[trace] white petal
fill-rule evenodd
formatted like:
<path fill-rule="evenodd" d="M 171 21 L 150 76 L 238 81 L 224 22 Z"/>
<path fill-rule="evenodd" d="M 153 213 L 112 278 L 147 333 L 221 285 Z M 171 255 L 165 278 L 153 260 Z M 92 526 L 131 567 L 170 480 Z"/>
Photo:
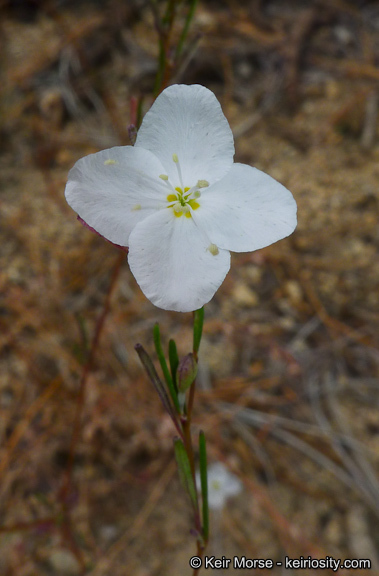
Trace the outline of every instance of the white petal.
<path fill-rule="evenodd" d="M 238 477 L 232 474 L 229 474 L 227 481 L 225 485 L 225 493 L 227 497 L 238 495 L 241 492 L 242 488 L 242 484 Z"/>
<path fill-rule="evenodd" d="M 200 308 L 210 300 L 223 281 L 230 267 L 230 252 L 221 249 L 217 255 L 213 255 L 208 249 L 210 242 L 206 235 L 197 228 L 192 219 L 182 216 L 178 218 L 174 216 L 172 210 L 166 208 L 149 217 L 138 224 L 130 235 L 129 253 L 128 258 L 131 270 L 143 292 L 150 301 L 160 308 L 182 312 L 192 311 Z"/>
<path fill-rule="evenodd" d="M 153 152 L 160 160 L 164 166 L 166 173 L 175 187 L 180 185 L 176 166 L 172 159 L 173 154 L 177 154 L 183 176 L 183 185 L 191 187 L 196 184 L 198 180 L 206 180 L 211 183 L 215 182 L 228 172 L 233 162 L 234 150 L 233 136 L 229 125 L 215 96 L 211 91 L 200 85 L 173 85 L 164 90 L 158 97 L 155 102 L 145 116 L 137 136 L 136 147 L 140 146 Z"/>
<path fill-rule="evenodd" d="M 297 225 L 296 212 L 296 203 L 291 193 L 282 185 L 265 173 L 255 168 L 242 164 L 236 163 L 224 178 L 211 187 L 204 190 L 199 201 L 201 207 L 191 213 L 197 225 L 206 231 L 211 241 L 221 248 L 237 252 L 253 251 L 267 246 L 291 234 Z"/>
<path fill-rule="evenodd" d="M 158 209 L 166 205 L 167 187 L 158 176 L 164 171 L 161 163 L 152 153 L 141 148 L 136 149 L 130 146 L 112 148 L 84 157 L 77 162 L 69 173 L 65 193 L 67 201 L 70 205 L 87 224 L 113 243 L 123 246 L 128 246 L 129 235 L 135 225 Z"/>
<path fill-rule="evenodd" d="M 209 509 L 214 510 L 221 510 L 224 508 L 226 501 L 226 497 L 224 493 L 223 492 L 212 489 L 212 487 L 209 483 L 208 488 L 209 492 L 208 493 L 208 503 Z"/>
<path fill-rule="evenodd" d="M 222 510 L 228 498 L 239 494 L 242 490 L 242 484 L 238 477 L 237 477 L 228 470 L 225 465 L 220 462 L 210 463 L 208 467 L 208 502 L 210 509 L 217 510 Z M 198 487 L 200 484 L 200 473 L 196 472 L 196 481 Z"/>

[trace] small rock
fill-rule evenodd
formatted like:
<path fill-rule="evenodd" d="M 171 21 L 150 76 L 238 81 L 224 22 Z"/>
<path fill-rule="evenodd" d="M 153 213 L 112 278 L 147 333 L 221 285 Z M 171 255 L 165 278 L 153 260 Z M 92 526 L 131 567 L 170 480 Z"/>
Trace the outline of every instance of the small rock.
<path fill-rule="evenodd" d="M 336 516 L 332 517 L 326 526 L 324 534 L 326 539 L 331 546 L 340 547 L 343 539 L 343 531 L 341 522 L 340 518 L 336 515 Z"/>
<path fill-rule="evenodd" d="M 108 543 L 112 541 L 115 541 L 119 533 L 119 532 L 118 528 L 114 525 L 103 525 L 100 529 L 100 533 L 101 539 L 107 542 Z"/>
<path fill-rule="evenodd" d="M 303 294 L 302 289 L 300 285 L 297 281 L 291 280 L 290 280 L 285 283 L 284 287 L 285 291 L 288 296 L 291 303 L 295 305 L 295 304 L 299 304 L 303 299 Z"/>
<path fill-rule="evenodd" d="M 234 301 L 237 305 L 246 307 L 253 306 L 257 306 L 259 300 L 257 294 L 251 289 L 247 286 L 243 284 L 237 284 L 234 289 L 232 296 Z"/>
<path fill-rule="evenodd" d="M 56 549 L 50 554 L 49 562 L 54 572 L 63 576 L 75 576 L 80 573 L 80 567 L 78 562 L 73 554 L 69 550 L 63 549 Z"/>

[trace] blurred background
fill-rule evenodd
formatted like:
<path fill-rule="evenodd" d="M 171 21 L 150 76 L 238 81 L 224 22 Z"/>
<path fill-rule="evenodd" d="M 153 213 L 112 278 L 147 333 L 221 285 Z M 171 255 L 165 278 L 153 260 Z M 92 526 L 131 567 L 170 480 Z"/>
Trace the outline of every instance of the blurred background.
<path fill-rule="evenodd" d="M 259 252 L 232 256 L 232 270 L 206 309 L 194 427 L 207 433 L 209 462 L 221 462 L 241 480 L 243 488 L 211 521 L 210 554 L 279 560 L 301 557 L 370 558 L 373 574 L 379 573 L 379 259 L 379 150 L 378 127 L 379 79 L 379 2 L 366 0 L 199 0 L 180 61 L 170 72 L 170 83 L 201 83 L 215 92 L 235 134 L 236 160 L 262 169 L 290 189 L 298 203 L 299 223 L 293 236 Z M 187 561 L 195 552 L 190 506 L 179 484 L 171 447 L 174 430 L 140 364 L 133 345 L 140 341 L 153 356 L 152 327 L 160 321 L 163 344 L 175 337 L 181 355 L 191 350 L 192 315 L 157 310 L 142 294 L 128 268 L 125 254 L 81 225 L 63 197 L 67 173 L 78 158 L 109 146 L 130 144 L 127 126 L 152 105 L 159 55 L 157 20 L 165 5 L 144 0 L 74 1 L 3 0 L 0 4 L 0 179 L 0 572 L 1 576 L 99 575 L 168 576 L 192 574 Z M 167 52 L 168 58 L 176 46 L 188 11 L 188 2 L 178 2 Z"/>

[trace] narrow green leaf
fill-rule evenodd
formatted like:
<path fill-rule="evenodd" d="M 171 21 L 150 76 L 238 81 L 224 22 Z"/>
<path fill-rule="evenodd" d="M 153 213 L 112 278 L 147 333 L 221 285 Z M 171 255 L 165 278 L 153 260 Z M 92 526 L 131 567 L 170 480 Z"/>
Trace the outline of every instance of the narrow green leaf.
<path fill-rule="evenodd" d="M 157 322 L 154 326 L 153 333 L 155 347 L 156 351 L 162 370 L 164 377 L 166 382 L 173 402 L 178 413 L 180 413 L 180 406 L 178 400 L 177 393 L 169 370 L 167 364 L 163 351 L 161 343 L 159 324 Z"/>
<path fill-rule="evenodd" d="M 208 540 L 209 534 L 209 517 L 208 494 L 208 487 L 207 464 L 206 443 L 204 431 L 200 431 L 199 436 L 199 458 L 200 476 L 201 482 L 202 504 L 203 528 L 203 537 L 205 542 L 209 541 Z"/>
<path fill-rule="evenodd" d="M 167 26 L 167 25 L 172 26 L 173 23 L 175 18 L 176 6 L 177 0 L 168 0 L 167 5 L 166 11 L 162 19 L 162 23 Z"/>
<path fill-rule="evenodd" d="M 179 363 L 179 359 L 177 351 L 176 342 L 172 339 L 170 339 L 169 344 L 169 359 L 172 378 L 176 389 L 177 391 L 177 385 L 176 376 L 177 370 Z"/>
<path fill-rule="evenodd" d="M 204 306 L 201 309 L 194 311 L 193 316 L 193 352 L 196 358 L 200 346 L 202 334 L 204 318 Z"/>
<path fill-rule="evenodd" d="M 176 48 L 176 58 L 179 58 L 182 52 L 185 41 L 188 34 L 189 29 L 194 16 L 198 0 L 190 0 L 190 5 L 182 32 Z"/>
<path fill-rule="evenodd" d="M 166 56 L 162 36 L 159 39 L 159 47 L 158 68 L 155 79 L 154 92 L 153 92 L 155 99 L 159 95 L 163 79 L 164 72 L 166 63 Z"/>
<path fill-rule="evenodd" d="M 84 318 L 80 313 L 75 314 L 75 319 L 77 322 L 80 334 L 80 343 L 75 343 L 73 346 L 73 352 L 75 356 L 80 363 L 80 364 L 84 364 L 88 358 L 89 350 L 89 340 L 87 327 Z"/>
<path fill-rule="evenodd" d="M 150 357 L 141 344 L 136 344 L 135 349 L 138 354 L 141 361 L 162 402 L 163 406 L 171 417 L 177 427 L 177 418 L 168 396 L 165 388 L 157 373 L 154 365 Z"/>
<path fill-rule="evenodd" d="M 191 470 L 190 462 L 182 440 L 179 438 L 175 438 L 174 443 L 175 457 L 177 462 L 180 480 L 184 488 L 189 495 L 192 503 L 196 510 L 197 502 L 197 494 L 194 481 Z"/>

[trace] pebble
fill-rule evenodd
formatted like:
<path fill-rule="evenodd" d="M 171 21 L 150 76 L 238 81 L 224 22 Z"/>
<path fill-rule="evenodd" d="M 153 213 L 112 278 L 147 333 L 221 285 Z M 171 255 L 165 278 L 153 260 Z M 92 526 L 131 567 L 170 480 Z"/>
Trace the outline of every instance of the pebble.
<path fill-rule="evenodd" d="M 80 573 L 80 567 L 75 557 L 69 550 L 63 549 L 56 549 L 50 554 L 49 562 L 51 566 L 55 573 L 64 576 L 75 576 Z"/>
<path fill-rule="evenodd" d="M 255 291 L 254 291 L 247 286 L 243 284 L 237 284 L 233 290 L 232 295 L 234 301 L 237 305 L 246 307 L 253 306 L 257 306 L 259 302 L 259 299 Z"/>

